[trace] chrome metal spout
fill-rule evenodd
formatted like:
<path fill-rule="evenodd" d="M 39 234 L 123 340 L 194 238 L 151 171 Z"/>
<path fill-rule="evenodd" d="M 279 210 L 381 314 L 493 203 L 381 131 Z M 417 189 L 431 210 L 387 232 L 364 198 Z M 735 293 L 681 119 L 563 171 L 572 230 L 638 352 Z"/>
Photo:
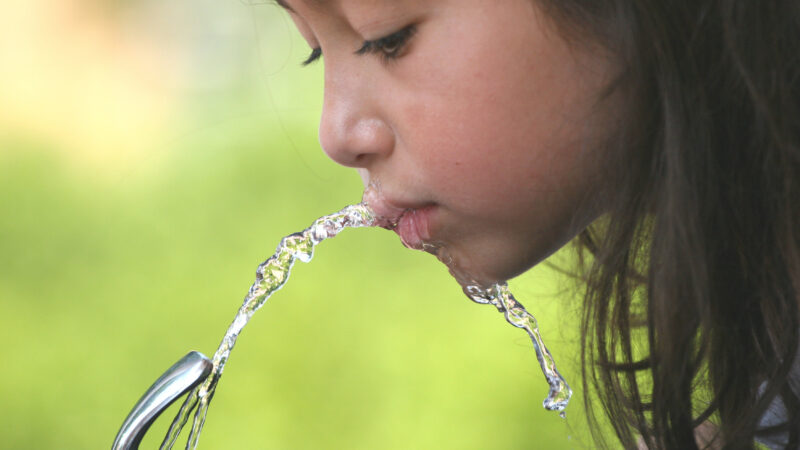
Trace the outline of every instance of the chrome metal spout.
<path fill-rule="evenodd" d="M 213 363 L 204 355 L 195 351 L 191 351 L 172 366 L 150 387 L 136 404 L 123 423 L 113 443 L 112 450 L 133 450 L 137 449 L 143 437 L 151 425 L 160 414 L 178 398 L 204 381 L 212 371 Z"/>

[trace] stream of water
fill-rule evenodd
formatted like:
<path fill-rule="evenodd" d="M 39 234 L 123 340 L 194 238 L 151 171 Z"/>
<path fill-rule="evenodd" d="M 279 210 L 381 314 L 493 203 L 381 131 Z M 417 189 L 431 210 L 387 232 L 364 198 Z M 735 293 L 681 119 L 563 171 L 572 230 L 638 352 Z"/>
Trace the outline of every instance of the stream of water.
<path fill-rule="evenodd" d="M 185 449 L 196 449 L 208 409 L 229 356 L 241 331 L 253 315 L 275 291 L 279 290 L 287 281 L 295 261 L 309 262 L 312 258 L 315 246 L 324 240 L 335 236 L 345 228 L 377 226 L 383 225 L 375 216 L 368 206 L 363 203 L 346 207 L 338 212 L 318 219 L 302 232 L 292 234 L 282 239 L 273 256 L 258 266 L 255 281 L 249 290 L 240 308 L 212 359 L 213 371 L 203 383 L 189 393 L 173 421 L 161 445 L 161 449 L 171 449 L 194 411 L 192 423 Z M 546 409 L 560 412 L 562 416 L 572 393 L 564 378 L 557 371 L 554 360 L 542 341 L 536 321 L 511 294 L 506 283 L 498 283 L 486 289 L 474 284 L 463 284 L 464 293 L 473 301 L 484 304 L 491 304 L 504 314 L 507 321 L 516 327 L 524 329 L 532 339 L 538 360 L 550 387 L 549 393 L 543 404 Z"/>

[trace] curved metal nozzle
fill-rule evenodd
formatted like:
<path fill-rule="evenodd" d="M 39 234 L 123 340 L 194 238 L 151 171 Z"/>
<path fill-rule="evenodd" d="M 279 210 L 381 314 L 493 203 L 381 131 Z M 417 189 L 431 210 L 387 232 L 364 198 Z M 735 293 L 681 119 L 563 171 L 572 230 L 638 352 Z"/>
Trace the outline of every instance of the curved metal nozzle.
<path fill-rule="evenodd" d="M 213 364 L 205 355 L 195 351 L 191 351 L 172 366 L 147 390 L 131 411 L 123 423 L 115 439 L 112 450 L 130 450 L 137 449 L 143 437 L 152 423 L 174 401 L 206 379 L 212 370 Z"/>

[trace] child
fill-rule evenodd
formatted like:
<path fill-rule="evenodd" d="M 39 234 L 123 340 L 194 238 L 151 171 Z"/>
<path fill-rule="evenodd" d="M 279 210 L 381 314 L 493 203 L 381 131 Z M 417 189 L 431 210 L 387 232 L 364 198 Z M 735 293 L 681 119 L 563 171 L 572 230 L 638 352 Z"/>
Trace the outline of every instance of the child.
<path fill-rule="evenodd" d="M 312 49 L 307 65 L 325 55 L 325 96 L 319 136 L 323 149 L 335 162 L 356 168 L 369 188 L 366 200 L 379 214 L 393 221 L 404 243 L 413 248 L 441 250 L 458 281 L 487 284 L 517 276 L 573 239 L 580 244 L 587 286 L 583 320 L 584 389 L 593 388 L 622 445 L 627 448 L 753 447 L 757 439 L 771 446 L 797 448 L 800 443 L 800 364 L 794 365 L 800 327 L 800 8 L 797 1 L 701 0 L 670 2 L 659 0 L 280 0 Z"/>

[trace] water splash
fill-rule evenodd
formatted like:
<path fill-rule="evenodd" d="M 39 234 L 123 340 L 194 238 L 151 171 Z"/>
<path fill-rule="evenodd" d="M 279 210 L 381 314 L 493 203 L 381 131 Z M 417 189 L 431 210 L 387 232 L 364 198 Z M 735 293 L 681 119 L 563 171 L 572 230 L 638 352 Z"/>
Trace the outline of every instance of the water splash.
<path fill-rule="evenodd" d="M 239 310 L 212 359 L 213 369 L 208 378 L 197 388 L 190 392 L 175 418 L 160 448 L 171 450 L 193 410 L 196 408 L 186 449 L 195 449 L 203 427 L 208 408 L 231 351 L 240 333 L 252 316 L 268 299 L 271 295 L 285 284 L 289 277 L 293 265 L 296 260 L 308 263 L 312 259 L 315 246 L 324 240 L 335 236 L 344 229 L 350 227 L 365 227 L 375 225 L 375 216 L 365 204 L 349 206 L 338 212 L 318 219 L 304 231 L 286 236 L 279 244 L 274 255 L 258 266 L 256 278 Z"/>
<path fill-rule="evenodd" d="M 279 290 L 288 280 L 293 265 L 296 260 L 308 263 L 312 259 L 315 246 L 325 239 L 332 238 L 348 227 L 360 227 L 379 226 L 391 228 L 393 224 L 387 224 L 386 219 L 377 217 L 365 203 L 349 206 L 336 213 L 318 219 L 304 231 L 287 236 L 281 240 L 274 255 L 258 266 L 256 278 L 212 359 L 213 369 L 210 375 L 201 385 L 190 392 L 173 421 L 161 445 L 161 449 L 172 449 L 193 411 L 194 415 L 186 449 L 196 449 L 210 403 L 229 356 L 241 331 L 253 315 L 275 291 Z M 541 368 L 550 387 L 549 394 L 542 404 L 547 410 L 558 411 L 563 418 L 572 392 L 564 379 L 557 370 L 552 356 L 545 346 L 540 335 L 536 319 L 514 298 L 505 282 L 499 283 L 483 288 L 458 271 L 442 247 L 425 244 L 422 249 L 434 254 L 448 266 L 468 297 L 477 303 L 494 305 L 513 326 L 524 329 L 531 337 Z"/>

